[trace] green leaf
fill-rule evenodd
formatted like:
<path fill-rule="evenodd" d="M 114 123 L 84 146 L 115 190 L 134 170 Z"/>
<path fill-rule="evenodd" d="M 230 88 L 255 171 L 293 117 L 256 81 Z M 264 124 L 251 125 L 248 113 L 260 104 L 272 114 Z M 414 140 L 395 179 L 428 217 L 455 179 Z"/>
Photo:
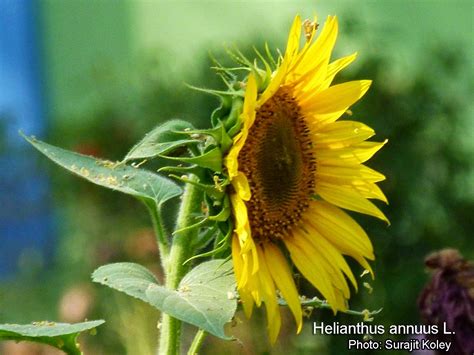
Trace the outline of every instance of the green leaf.
<path fill-rule="evenodd" d="M 156 127 L 151 131 L 138 143 L 128 152 L 124 159 L 126 161 L 137 159 L 146 159 L 153 158 L 159 155 L 168 153 L 177 148 L 187 144 L 200 142 L 192 139 L 182 139 L 183 135 L 179 132 L 188 129 L 193 131 L 194 128 L 191 123 L 181 120 L 171 120 Z"/>
<path fill-rule="evenodd" d="M 73 324 L 49 322 L 48 321 L 36 322 L 24 325 L 14 324 L 0 324 L 0 340 L 29 341 L 46 344 L 50 345 L 59 349 L 70 355 L 82 354 L 77 343 L 77 338 L 80 333 L 85 331 L 92 330 L 106 321 L 103 320 L 97 320 Z"/>
<path fill-rule="evenodd" d="M 91 157 L 62 149 L 48 144 L 33 138 L 22 136 L 42 153 L 57 164 L 81 177 L 86 179 L 98 185 L 125 193 L 146 201 L 153 201 L 159 206 L 164 202 L 180 194 L 182 189 L 171 180 L 149 171 Z"/>
<path fill-rule="evenodd" d="M 231 320 L 235 312 L 237 304 L 234 296 L 235 284 L 231 263 L 223 260 L 212 260 L 199 265 L 188 273 L 182 280 L 177 290 L 170 290 L 157 284 L 156 280 L 152 274 L 142 266 L 131 263 L 121 263 L 105 265 L 97 269 L 92 276 L 93 280 L 145 301 L 163 312 L 183 321 L 194 325 L 218 337 L 225 339 L 231 339 L 224 333 L 224 325 Z"/>
<path fill-rule="evenodd" d="M 154 275 L 146 268 L 138 264 L 125 262 L 123 263 L 115 263 L 102 266 L 95 270 L 92 275 L 92 279 L 93 281 L 107 286 L 149 303 L 146 293 L 146 289 L 151 285 L 157 285 L 158 282 Z"/>
<path fill-rule="evenodd" d="M 234 295 L 235 285 L 234 276 L 232 270 L 232 263 L 220 260 L 213 260 L 200 264 L 186 275 L 182 280 L 177 291 L 168 290 L 163 287 L 156 285 L 152 285 L 146 290 L 146 294 L 151 304 L 176 318 L 194 325 L 218 337 L 225 339 L 231 339 L 224 333 L 224 325 L 231 320 L 235 312 L 237 304 Z"/>

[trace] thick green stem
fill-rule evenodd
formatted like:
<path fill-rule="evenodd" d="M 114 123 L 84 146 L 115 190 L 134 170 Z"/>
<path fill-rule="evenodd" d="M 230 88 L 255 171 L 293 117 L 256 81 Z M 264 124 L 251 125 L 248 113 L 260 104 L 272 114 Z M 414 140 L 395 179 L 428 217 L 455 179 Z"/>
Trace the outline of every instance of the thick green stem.
<path fill-rule="evenodd" d="M 165 268 L 166 280 L 165 286 L 169 289 L 176 289 L 180 281 L 187 271 L 187 265 L 182 264 L 191 256 L 193 243 L 197 233 L 197 229 L 187 229 L 174 235 L 172 241 L 166 269 Z M 163 313 L 161 323 L 158 355 L 174 355 L 179 354 L 181 325 L 180 321 Z M 197 187 L 187 183 L 182 199 L 177 221 L 177 230 L 181 230 L 194 224 L 196 221 L 194 216 L 198 213 L 201 207 L 202 193 Z"/>
<path fill-rule="evenodd" d="M 205 338 L 206 338 L 207 334 L 203 329 L 199 329 L 194 338 L 187 355 L 196 355 L 198 354 L 201 347 Z"/>

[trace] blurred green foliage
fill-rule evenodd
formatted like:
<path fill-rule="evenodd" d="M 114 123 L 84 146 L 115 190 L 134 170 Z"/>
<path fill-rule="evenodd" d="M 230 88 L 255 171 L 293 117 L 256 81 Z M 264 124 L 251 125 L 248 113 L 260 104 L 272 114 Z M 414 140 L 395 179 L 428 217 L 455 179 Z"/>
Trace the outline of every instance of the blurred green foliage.
<path fill-rule="evenodd" d="M 384 309 L 373 321 L 379 325 L 418 323 L 417 297 L 428 278 L 423 265 L 424 256 L 431 251 L 447 247 L 458 248 L 466 258 L 474 259 L 473 220 L 474 210 L 473 109 L 471 100 L 473 96 L 472 49 L 456 38 L 417 41 L 417 60 L 403 70 L 390 51 L 383 51 L 383 43 L 373 44 L 371 34 L 358 17 L 351 16 L 341 13 L 342 45 L 353 42 L 362 44 L 357 64 L 339 77 L 337 81 L 370 78 L 375 82 L 366 97 L 353 108 L 353 116 L 344 118 L 360 120 L 376 130 L 378 140 L 389 139 L 389 143 L 368 164 L 388 177 L 381 185 L 391 205 L 381 207 L 391 221 L 390 226 L 364 216 L 355 216 L 371 237 L 377 258 L 374 265 L 376 277 L 373 283 L 367 276 L 362 280 L 371 283 L 372 293 L 362 286 L 349 303 L 353 309 Z M 146 210 L 132 199 L 88 184 L 62 172 L 48 163 L 44 163 L 53 181 L 60 236 L 54 269 L 45 272 L 32 270 L 25 266 L 20 277 L 7 285 L 0 285 L 0 317 L 20 323 L 38 319 L 63 317 L 60 305 L 71 288 L 88 284 L 91 272 L 101 264 L 117 261 L 139 262 L 159 273 L 156 251 Z M 194 91 L 174 79 L 166 49 L 142 54 L 134 63 L 133 70 L 124 71 L 108 63 L 94 66 L 89 73 L 93 84 L 94 103 L 55 118 L 47 140 L 53 144 L 109 159 L 121 159 L 132 145 L 157 124 L 172 117 L 192 120 L 198 127 L 206 127 L 209 115 L 219 102 L 214 98 Z M 97 285 L 89 285 L 90 304 L 84 317 L 107 319 L 98 336 L 87 340 L 92 353 L 133 353 L 134 346 L 141 343 L 143 354 L 154 347 L 154 329 L 158 315 L 150 308 Z M 214 354 L 217 347 L 221 353 L 268 354 L 268 343 L 262 314 L 259 310 L 250 322 L 239 311 L 235 327 L 228 330 L 242 340 L 229 343 L 210 338 L 206 340 L 203 353 Z M 271 354 L 289 353 L 308 354 L 316 353 L 339 354 L 346 352 L 347 337 L 341 336 L 312 336 L 309 321 L 299 336 L 295 337 L 292 317 L 284 311 L 283 335 Z M 211 63 L 204 47 L 201 56 L 193 58 L 193 67 L 186 79 L 189 84 L 214 88 L 224 87 L 209 67 Z M 360 321 L 352 316 L 338 315 L 335 319 L 331 312 L 314 310 L 310 321 L 353 323 Z M 150 333 L 137 335 L 130 341 L 130 330 L 147 325 Z M 264 43 L 259 38 L 238 46 L 249 54 L 252 45 Z M 190 342 L 194 329 L 187 327 L 184 337 Z M 313 291 L 302 282 L 301 286 L 309 297 Z M 225 58 L 224 50 L 213 52 L 219 58 Z M 275 43 L 283 43 L 279 33 Z"/>

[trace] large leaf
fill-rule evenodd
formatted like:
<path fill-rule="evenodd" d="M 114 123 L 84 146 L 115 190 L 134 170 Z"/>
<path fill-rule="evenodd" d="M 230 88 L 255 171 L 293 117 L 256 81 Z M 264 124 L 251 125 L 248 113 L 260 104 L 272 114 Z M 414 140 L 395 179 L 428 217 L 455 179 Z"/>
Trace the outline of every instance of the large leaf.
<path fill-rule="evenodd" d="M 110 287 L 134 297 L 142 300 L 148 303 L 148 299 L 146 295 L 146 289 L 151 285 L 157 285 L 158 282 L 154 275 L 147 269 L 139 264 L 124 262 L 105 265 L 100 267 L 93 272 L 92 277 L 93 281 Z"/>
<path fill-rule="evenodd" d="M 153 172 L 128 166 L 83 155 L 50 145 L 34 138 L 23 137 L 42 153 L 57 164 L 78 175 L 96 184 L 131 195 L 143 200 L 154 201 L 158 205 L 180 194 L 182 189 L 172 181 Z"/>
<path fill-rule="evenodd" d="M 29 341 L 51 345 L 71 355 L 82 354 L 77 343 L 77 338 L 80 333 L 86 331 L 91 330 L 105 322 L 104 320 L 97 320 L 73 324 L 49 322 L 48 321 L 36 322 L 24 325 L 14 324 L 0 324 L 0 340 Z"/>
<path fill-rule="evenodd" d="M 224 333 L 224 325 L 231 320 L 235 312 L 237 304 L 234 296 L 235 284 L 231 263 L 223 260 L 212 260 L 199 265 L 188 273 L 182 280 L 177 290 L 171 290 L 159 285 L 153 275 L 140 265 L 129 263 L 121 263 L 106 265 L 99 268 L 92 275 L 94 281 L 103 284 L 149 303 L 161 311 L 185 322 L 195 325 L 220 338 L 229 339 Z"/>
<path fill-rule="evenodd" d="M 193 128 L 192 124 L 186 121 L 178 120 L 171 120 L 156 127 L 151 131 L 138 143 L 133 147 L 125 157 L 124 161 L 139 159 L 144 159 L 156 157 L 156 156 L 168 153 L 173 150 L 188 143 L 198 142 L 197 140 L 187 139 L 183 139 L 183 134 L 178 132 L 183 131 L 186 129 L 192 130 Z"/>
<path fill-rule="evenodd" d="M 171 291 L 157 285 L 150 285 L 146 292 L 149 302 L 157 308 L 162 310 L 174 317 L 197 326 L 218 337 L 225 339 L 231 339 L 224 333 L 224 325 L 231 320 L 236 311 L 237 303 L 234 296 L 235 286 L 235 279 L 232 270 L 232 266 L 231 262 L 224 263 L 224 260 L 213 260 L 200 264 L 186 275 L 182 280 L 177 291 Z"/>

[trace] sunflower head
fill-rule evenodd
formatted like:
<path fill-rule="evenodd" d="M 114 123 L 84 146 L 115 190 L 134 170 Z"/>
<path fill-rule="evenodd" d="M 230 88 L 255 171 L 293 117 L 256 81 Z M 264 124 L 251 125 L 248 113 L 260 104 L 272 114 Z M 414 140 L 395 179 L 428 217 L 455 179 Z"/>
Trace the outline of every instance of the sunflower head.
<path fill-rule="evenodd" d="M 331 62 L 331 54 L 336 40 L 338 29 L 337 18 L 329 16 L 318 37 L 316 20 L 303 22 L 297 15 L 290 31 L 285 54 L 276 61 L 258 54 L 264 65 L 264 69 L 238 55 L 240 62 L 246 65 L 250 73 L 247 78 L 243 95 L 237 98 L 238 106 L 226 123 L 232 141 L 224 159 L 225 173 L 232 186 L 229 191 L 234 227 L 232 242 L 232 254 L 237 285 L 245 313 L 250 317 L 254 305 L 265 304 L 271 343 L 275 342 L 280 329 L 279 295 L 284 298 L 295 318 L 299 332 L 302 326 L 302 313 L 299 295 L 293 278 L 292 265 L 314 286 L 330 305 L 334 312 L 346 310 L 350 292 L 348 281 L 357 289 L 357 282 L 346 261 L 345 256 L 351 257 L 372 273 L 368 260 L 374 260 L 372 244 L 364 231 L 343 209 L 375 216 L 388 222 L 387 217 L 369 200 L 376 199 L 388 202 L 376 183 L 383 180 L 384 176 L 363 164 L 383 146 L 386 142 L 368 142 L 375 132 L 363 123 L 339 118 L 368 91 L 371 80 L 361 80 L 331 85 L 336 74 L 356 59 L 356 53 Z"/>

